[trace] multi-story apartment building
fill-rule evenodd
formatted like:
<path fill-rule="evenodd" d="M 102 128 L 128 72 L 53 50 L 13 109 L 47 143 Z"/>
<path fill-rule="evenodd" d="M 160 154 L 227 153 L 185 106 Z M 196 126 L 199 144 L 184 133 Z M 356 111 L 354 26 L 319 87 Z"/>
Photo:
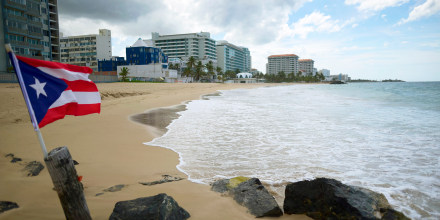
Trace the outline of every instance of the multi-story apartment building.
<path fill-rule="evenodd" d="M 153 32 L 151 40 L 155 46 L 161 49 L 170 59 L 177 58 L 182 60 L 187 59 L 192 56 L 200 60 L 217 60 L 215 41 L 211 38 L 209 32 L 192 33 L 183 34 L 169 35 L 159 35 L 159 33 Z M 144 40 L 145 42 L 149 42 L 149 40 Z"/>
<path fill-rule="evenodd" d="M 78 36 L 61 37 L 60 41 L 61 53 L 61 62 L 81 66 L 87 66 L 91 68 L 95 71 L 98 71 L 98 60 L 111 59 L 112 55 L 111 40 L 111 31 L 106 29 L 99 29 L 99 34 L 82 35 Z"/>
<path fill-rule="evenodd" d="M 218 41 L 216 46 L 217 48 L 217 65 L 222 68 L 223 71 L 227 71 L 229 70 L 234 71 L 238 69 L 241 72 L 250 72 L 251 58 L 248 48 L 242 47 L 237 46 L 226 41 Z"/>
<path fill-rule="evenodd" d="M 294 54 L 284 54 L 282 55 L 272 55 L 268 57 L 268 62 L 266 66 L 266 74 L 277 74 L 282 71 L 286 74 L 292 73 L 296 74 L 299 70 L 298 61 L 298 56 Z"/>
<path fill-rule="evenodd" d="M 314 61 L 311 59 L 299 59 L 298 61 L 299 67 L 299 71 L 306 75 L 313 75 L 315 74 L 314 67 Z"/>
<path fill-rule="evenodd" d="M 9 59 L 4 49 L 4 45 L 9 43 L 16 55 L 45 60 L 59 61 L 59 28 L 58 17 L 57 0 L 0 0 L 1 9 L 0 14 L 1 21 L 0 24 L 0 72 L 6 72 L 10 67 Z"/>

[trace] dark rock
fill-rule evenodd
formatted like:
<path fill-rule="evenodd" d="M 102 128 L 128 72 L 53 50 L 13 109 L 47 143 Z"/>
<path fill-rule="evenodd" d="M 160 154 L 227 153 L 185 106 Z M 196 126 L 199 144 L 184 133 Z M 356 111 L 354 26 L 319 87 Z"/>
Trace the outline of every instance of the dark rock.
<path fill-rule="evenodd" d="M 0 201 L 0 213 L 2 213 L 9 210 L 16 208 L 19 208 L 18 204 L 14 202 L 6 201 Z"/>
<path fill-rule="evenodd" d="M 235 188 L 231 189 L 230 192 L 233 196 L 234 200 L 238 203 L 248 208 L 249 212 L 257 217 L 275 217 L 282 216 L 283 214 L 275 199 L 267 190 L 261 183 L 258 178 L 252 178 L 240 184 Z"/>
<path fill-rule="evenodd" d="M 28 172 L 27 175 L 28 176 L 35 176 L 39 175 L 39 174 L 44 168 L 44 167 L 41 162 L 36 161 L 32 161 L 28 163 L 27 163 L 24 169 L 24 170 Z"/>
<path fill-rule="evenodd" d="M 15 157 L 15 155 L 11 153 L 8 154 L 4 156 L 6 157 L 10 157 L 11 159 L 12 160 L 9 162 L 14 163 L 21 161 L 22 161 L 22 159 L 17 157 Z"/>
<path fill-rule="evenodd" d="M 375 192 L 370 190 L 358 187 L 345 185 L 336 180 L 324 178 L 320 178 L 310 181 L 304 181 L 288 184 L 285 191 L 284 212 L 288 214 L 305 214 L 315 219 L 379 219 L 387 213 L 393 214 L 391 207 L 386 199 L 384 195 Z"/>
<path fill-rule="evenodd" d="M 231 179 L 225 179 L 217 181 L 212 184 L 211 190 L 222 193 L 228 192 L 234 199 L 238 203 L 248 208 L 249 212 L 253 215 L 257 217 L 275 217 L 282 216 L 283 214 L 275 199 L 267 190 L 261 183 L 257 178 L 236 177 Z"/>
<path fill-rule="evenodd" d="M 223 193 L 228 191 L 229 189 L 227 187 L 228 182 L 229 184 L 229 179 L 222 179 L 220 180 L 219 180 L 215 182 L 211 185 L 211 190 L 216 192 Z"/>
<path fill-rule="evenodd" d="M 384 213 L 381 219 L 384 220 L 410 220 L 410 218 L 406 217 L 404 214 L 393 209 L 383 209 L 379 210 L 383 213 Z"/>
<path fill-rule="evenodd" d="M 104 194 L 105 193 L 98 193 L 94 196 L 100 196 Z"/>
<path fill-rule="evenodd" d="M 119 191 L 127 185 L 121 184 L 118 185 L 116 185 L 109 188 L 103 190 L 103 191 L 108 192 L 114 192 Z"/>
<path fill-rule="evenodd" d="M 171 197 L 163 193 L 152 197 L 145 197 L 127 201 L 121 201 L 116 203 L 112 213 L 109 220 L 146 220 L 144 219 L 153 220 L 174 220 L 187 219 L 191 216 L 187 211 L 180 207 L 176 201 Z"/>
<path fill-rule="evenodd" d="M 14 158 L 16 157 L 12 158 L 13 159 L 9 162 L 14 163 L 21 161 L 23 160 L 20 158 Z"/>
<path fill-rule="evenodd" d="M 163 179 L 157 181 L 149 182 L 139 182 L 139 184 L 146 185 L 148 186 L 160 184 L 170 182 L 179 181 L 183 179 L 184 178 L 179 177 L 175 177 L 168 175 L 162 175 Z"/>

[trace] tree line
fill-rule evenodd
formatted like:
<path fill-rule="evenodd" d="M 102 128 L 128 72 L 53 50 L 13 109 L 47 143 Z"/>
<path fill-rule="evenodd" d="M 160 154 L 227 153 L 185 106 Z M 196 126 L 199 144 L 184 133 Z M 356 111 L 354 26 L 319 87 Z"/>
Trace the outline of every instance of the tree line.
<path fill-rule="evenodd" d="M 266 82 L 271 83 L 292 82 L 319 82 L 325 79 L 324 75 L 321 73 L 317 73 L 316 75 L 312 75 L 311 73 L 304 75 L 300 72 L 295 73 L 297 74 L 291 73 L 287 74 L 283 71 L 282 71 L 277 74 L 265 74 L 259 73 L 254 75 L 254 77 L 258 79 L 260 78 L 265 79 Z"/>
<path fill-rule="evenodd" d="M 210 61 L 204 65 L 200 59 L 199 61 L 196 57 L 191 56 L 186 63 L 186 67 L 182 68 L 179 63 L 170 63 L 168 68 L 170 69 L 177 70 L 179 74 L 184 77 L 191 77 L 195 81 L 199 81 L 204 79 L 209 80 L 213 79 L 213 76 L 216 76 L 218 80 L 223 81 L 230 79 L 236 78 L 236 74 L 240 73 L 239 68 L 234 71 L 230 70 L 224 71 L 220 66 L 214 67 L 214 62 Z"/>

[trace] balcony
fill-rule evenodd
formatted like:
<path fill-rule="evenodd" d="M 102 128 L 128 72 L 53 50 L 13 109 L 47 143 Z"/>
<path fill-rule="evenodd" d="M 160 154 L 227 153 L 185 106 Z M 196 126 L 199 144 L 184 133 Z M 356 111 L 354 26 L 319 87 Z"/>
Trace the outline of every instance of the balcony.
<path fill-rule="evenodd" d="M 14 20 L 17 20 L 27 22 L 27 19 L 25 17 L 21 16 L 14 15 L 10 14 L 7 15 L 8 19 L 12 19 L 11 18 Z"/>
<path fill-rule="evenodd" d="M 24 41 L 19 41 L 11 40 L 10 43 L 12 46 L 19 45 L 19 46 L 28 47 L 29 45 L 29 43 Z"/>
<path fill-rule="evenodd" d="M 28 30 L 27 29 L 23 29 L 12 27 L 7 27 L 8 32 L 16 33 L 17 34 L 26 35 L 28 34 Z"/>
<path fill-rule="evenodd" d="M 17 9 L 24 11 L 28 10 L 27 9 L 27 6 L 22 4 L 17 3 L 10 0 L 6 0 L 6 5 L 11 7 Z"/>
<path fill-rule="evenodd" d="M 43 46 L 44 45 L 38 44 L 39 45 L 33 44 L 29 44 L 29 46 L 31 49 L 35 49 L 42 50 L 44 49 Z"/>
<path fill-rule="evenodd" d="M 28 34 L 29 35 L 33 37 L 33 38 L 42 39 L 43 39 L 43 34 L 40 32 L 35 32 L 29 31 Z"/>

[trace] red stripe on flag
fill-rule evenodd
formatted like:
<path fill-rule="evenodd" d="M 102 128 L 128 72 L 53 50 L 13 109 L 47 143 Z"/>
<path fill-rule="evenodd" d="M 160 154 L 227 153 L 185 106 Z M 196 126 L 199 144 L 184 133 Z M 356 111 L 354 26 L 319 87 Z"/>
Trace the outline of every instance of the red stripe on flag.
<path fill-rule="evenodd" d="M 78 72 L 90 74 L 94 71 L 91 68 L 82 66 L 77 66 L 69 64 L 65 64 L 56 62 L 40 60 L 24 57 L 20 56 L 16 56 L 18 60 L 22 61 L 34 67 L 45 67 L 55 69 L 65 69 L 74 72 Z"/>
<path fill-rule="evenodd" d="M 100 103 L 94 104 L 81 104 L 81 105 L 77 103 L 68 103 L 64 105 L 54 108 L 48 109 L 48 110 L 44 118 L 40 121 L 39 126 L 41 128 L 48 124 L 60 119 L 62 119 L 67 115 L 71 115 L 78 116 L 90 114 L 95 113 L 100 113 Z"/>
<path fill-rule="evenodd" d="M 63 79 L 63 80 L 68 86 L 69 87 L 65 89 L 67 90 L 71 90 L 75 92 L 98 92 L 98 88 L 97 88 L 96 84 L 91 81 L 86 81 L 80 80 L 70 81 Z"/>

